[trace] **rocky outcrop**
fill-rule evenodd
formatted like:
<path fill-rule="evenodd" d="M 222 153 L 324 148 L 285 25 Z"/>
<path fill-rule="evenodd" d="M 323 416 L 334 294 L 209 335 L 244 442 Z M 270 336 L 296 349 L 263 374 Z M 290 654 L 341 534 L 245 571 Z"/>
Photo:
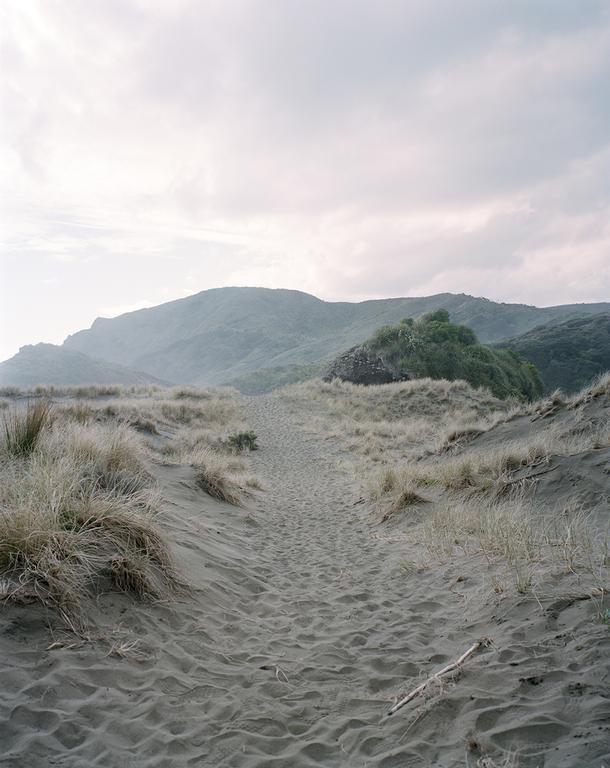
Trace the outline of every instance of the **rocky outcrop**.
<path fill-rule="evenodd" d="M 331 381 L 336 378 L 357 384 L 368 385 L 384 384 L 411 379 L 407 373 L 397 372 L 387 366 L 383 359 L 363 346 L 357 346 L 340 355 L 331 362 L 323 378 L 324 381 Z"/>

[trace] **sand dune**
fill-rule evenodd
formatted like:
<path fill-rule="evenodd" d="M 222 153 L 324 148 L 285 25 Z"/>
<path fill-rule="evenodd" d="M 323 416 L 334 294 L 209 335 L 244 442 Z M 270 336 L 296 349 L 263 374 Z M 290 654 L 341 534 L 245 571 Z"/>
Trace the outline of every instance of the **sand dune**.
<path fill-rule="evenodd" d="M 162 522 L 171 535 L 176 559 L 192 590 L 151 606 L 117 594 L 100 597 L 96 610 L 97 636 L 86 642 L 58 630 L 50 636 L 40 607 L 8 606 L 4 608 L 0 644 L 3 661 L 0 671 L 0 765 L 24 768 L 100 766 L 134 768 L 201 766 L 304 768 L 312 766 L 378 767 L 471 766 L 602 766 L 610 761 L 609 631 L 599 619 L 602 598 L 582 599 L 591 589 L 591 581 L 558 571 L 548 595 L 496 594 L 490 588 L 491 572 L 483 555 L 456 557 L 423 570 L 412 564 L 415 550 L 407 517 L 379 527 L 351 474 L 338 468 L 346 449 L 339 439 L 304 431 L 287 405 L 274 395 L 246 400 L 248 422 L 259 436 L 260 448 L 250 460 L 266 491 L 253 495 L 243 509 L 215 502 L 198 489 L 191 466 L 153 465 L 165 501 Z M 494 643 L 468 660 L 462 671 L 388 719 L 387 712 L 395 698 L 459 655 L 480 636 L 489 636 Z"/>

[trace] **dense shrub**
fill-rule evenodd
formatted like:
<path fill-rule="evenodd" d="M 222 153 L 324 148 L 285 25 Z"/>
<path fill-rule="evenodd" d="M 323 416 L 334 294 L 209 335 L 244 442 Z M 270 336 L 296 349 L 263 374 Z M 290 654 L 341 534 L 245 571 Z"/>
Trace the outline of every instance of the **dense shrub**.
<path fill-rule="evenodd" d="M 447 310 L 437 310 L 426 315 L 417 322 L 403 321 L 396 325 L 381 327 L 368 343 L 369 347 L 383 358 L 384 362 L 398 371 L 407 373 L 416 378 L 429 377 L 435 379 L 464 380 L 476 387 L 485 386 L 495 395 L 502 398 L 513 397 L 530 400 L 540 396 L 542 389 L 541 381 L 535 366 L 522 360 L 518 355 L 509 350 L 498 350 L 479 344 L 474 331 L 466 326 L 451 324 Z"/>
<path fill-rule="evenodd" d="M 243 431 L 230 435 L 228 439 L 228 444 L 231 449 L 237 452 L 240 452 L 244 450 L 257 450 L 258 448 L 256 434 L 252 431 Z"/>

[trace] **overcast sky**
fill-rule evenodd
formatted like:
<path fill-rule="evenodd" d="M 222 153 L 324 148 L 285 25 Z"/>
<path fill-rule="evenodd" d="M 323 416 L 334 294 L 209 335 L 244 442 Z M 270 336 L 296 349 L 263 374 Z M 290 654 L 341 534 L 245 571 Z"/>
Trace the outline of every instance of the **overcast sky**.
<path fill-rule="evenodd" d="M 458 292 L 541 305 L 610 299 L 610 2 L 581 0 L 169 0 L 2 0 L 0 168 L 2 237 L 0 360 L 14 354 L 22 343 L 58 341 L 102 315 L 109 316 L 226 284 L 297 288 L 331 300 Z"/>

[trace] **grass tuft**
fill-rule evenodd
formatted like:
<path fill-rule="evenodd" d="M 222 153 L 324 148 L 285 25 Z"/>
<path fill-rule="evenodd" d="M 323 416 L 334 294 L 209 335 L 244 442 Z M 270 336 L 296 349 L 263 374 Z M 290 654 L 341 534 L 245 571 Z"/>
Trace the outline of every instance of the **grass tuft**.
<path fill-rule="evenodd" d="M 92 595 L 111 587 L 141 595 L 156 595 L 176 581 L 169 551 L 163 535 L 153 521 L 158 498 L 143 464 L 142 449 L 136 435 L 124 425 L 86 425 L 65 421 L 47 425 L 38 435 L 36 445 L 27 456 L 8 454 L 0 466 L 0 578 L 8 587 L 4 591 L 4 598 L 34 599 L 57 610 L 71 626 L 79 625 L 85 606 Z"/>
<path fill-rule="evenodd" d="M 191 457 L 191 462 L 197 469 L 196 479 L 198 484 L 207 494 L 216 499 L 239 507 L 242 502 L 242 489 L 238 482 L 231 476 L 231 463 L 226 458 L 208 449 L 202 449 Z"/>
<path fill-rule="evenodd" d="M 4 416 L 4 449 L 8 455 L 25 457 L 32 453 L 36 447 L 40 436 L 44 428 L 50 424 L 52 417 L 50 404 L 46 401 L 27 403 L 25 409 L 14 408 L 11 413 Z"/>

